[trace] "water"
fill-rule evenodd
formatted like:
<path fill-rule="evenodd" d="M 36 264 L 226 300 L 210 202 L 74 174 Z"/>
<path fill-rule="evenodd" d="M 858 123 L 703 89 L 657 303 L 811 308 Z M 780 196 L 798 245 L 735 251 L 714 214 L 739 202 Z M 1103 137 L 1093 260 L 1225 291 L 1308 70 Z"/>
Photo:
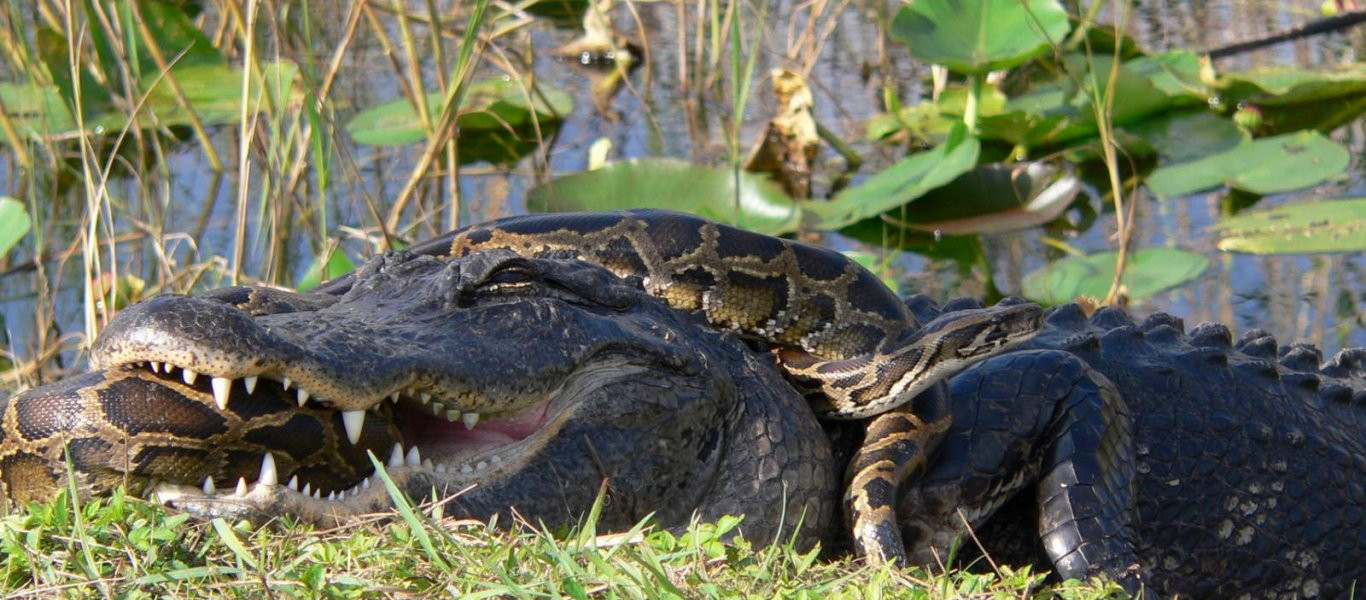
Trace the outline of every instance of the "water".
<path fill-rule="evenodd" d="M 448 210 L 450 197 L 433 184 L 425 195 L 423 224 L 407 232 L 418 239 L 434 235 L 456 216 L 462 224 L 523 212 L 526 189 L 553 176 L 585 169 L 590 145 L 602 137 L 611 141 L 613 159 L 663 155 L 715 166 L 726 161 L 731 111 L 726 44 L 713 56 L 705 28 L 699 33 L 695 4 L 643 3 L 613 12 L 616 27 L 648 42 L 649 64 L 631 74 L 631 86 L 617 93 L 606 111 L 594 106 L 588 73 L 551 58 L 550 51 L 575 35 L 539 20 L 500 40 L 500 52 L 488 52 L 484 75 L 496 75 L 495 63 L 529 61 L 538 80 L 573 94 L 577 106 L 543 152 L 509 168 L 474 165 L 461 169 L 459 215 Z M 1264 257 L 1220 254 L 1206 228 L 1219 217 L 1222 191 L 1162 203 L 1140 199 L 1133 247 L 1177 246 L 1209 255 L 1212 267 L 1196 282 L 1131 307 L 1139 316 L 1160 309 L 1182 317 L 1189 323 L 1221 320 L 1240 332 L 1265 328 L 1283 342 L 1306 339 L 1331 352 L 1345 346 L 1366 346 L 1366 267 L 1360 255 Z M 761 36 L 746 35 L 747 52 L 758 52 L 755 83 L 740 131 L 741 150 L 746 152 L 774 110 L 765 74 L 772 68 L 808 69 L 818 120 L 868 159 L 856 177 L 864 177 L 898 158 L 902 149 L 862 142 L 862 124 L 880 109 L 888 81 L 904 103 L 922 96 L 927 69 L 909 60 L 903 47 L 882 38 L 878 18 L 889 19 L 889 7 L 859 0 L 849 4 L 773 3 Z M 144 278 L 152 290 L 181 291 L 226 284 L 232 267 L 236 212 L 242 183 L 233 174 L 214 178 L 200 149 L 188 143 L 174 147 L 164 173 L 151 169 L 143 179 L 119 179 L 110 183 L 111 202 L 126 206 L 112 227 L 121 234 L 152 232 L 163 237 L 164 252 L 143 240 L 118 245 L 118 272 Z M 280 193 L 282 174 L 257 160 L 246 188 L 248 227 L 242 270 L 249 279 L 296 282 L 322 240 L 316 238 L 320 220 L 353 258 L 367 256 L 374 250 L 353 233 L 376 231 L 369 202 L 384 216 L 422 149 L 415 145 L 393 150 L 350 145 L 341 149 L 325 207 L 319 213 L 307 198 L 311 175 L 305 174 L 298 194 Z M 21 268 L 32 260 L 29 249 L 17 250 L 10 263 L 19 267 L 0 277 L 0 312 L 12 352 L 24 363 L 40 355 L 39 331 L 47 330 L 47 341 L 63 340 L 54 360 L 42 363 L 47 375 L 83 366 L 78 344 L 83 330 L 78 230 L 84 199 L 77 190 L 54 195 L 41 218 L 48 241 L 43 273 Z M 1298 1 L 1142 3 L 1133 10 L 1127 30 L 1148 49 L 1205 49 L 1266 34 L 1313 18 Z M 349 51 L 331 97 L 339 125 L 358 110 L 400 97 L 397 80 L 373 35 L 362 34 Z M 1317 68 L 1358 61 L 1366 51 L 1366 29 L 1305 40 L 1220 60 L 1217 68 L 1230 72 L 1258 65 L 1293 65 Z M 906 291 L 923 291 L 939 298 L 983 293 L 987 274 L 908 254 L 895 257 L 894 272 Z M 1056 256 L 1035 231 L 989 238 L 985 243 L 996 287 L 1015 293 L 1024 274 Z M 1353 153 L 1348 177 L 1311 189 L 1261 201 L 1258 208 L 1289 201 L 1366 194 L 1366 121 L 1359 119 L 1331 134 Z M 284 51 L 297 61 L 315 60 L 321 69 L 343 35 L 348 5 L 315 2 L 313 52 Z M 1091 228 L 1066 242 L 1086 252 L 1114 247 L 1114 218 L 1105 212 Z M 845 166 L 834 151 L 826 147 L 817 161 L 815 194 L 825 195 Z M 0 192 L 24 198 L 28 184 L 12 158 L 0 150 Z M 216 129 L 213 143 L 225 160 L 235 161 L 239 149 L 236 127 Z M 37 284 L 47 285 L 55 306 L 38 303 Z M 262 52 L 299 46 L 266 39 Z M 858 245 L 836 236 L 825 240 L 841 249 Z M 292 235 L 280 236 L 269 223 L 287 223 Z M 146 210 L 144 197 L 156 198 L 164 210 Z M 384 15 L 392 39 L 400 37 L 391 17 Z M 50 310 L 55 328 L 38 327 Z M 822 13 L 805 35 L 814 6 Z M 1097 190 L 1087 189 L 1094 207 L 1101 208 Z"/>

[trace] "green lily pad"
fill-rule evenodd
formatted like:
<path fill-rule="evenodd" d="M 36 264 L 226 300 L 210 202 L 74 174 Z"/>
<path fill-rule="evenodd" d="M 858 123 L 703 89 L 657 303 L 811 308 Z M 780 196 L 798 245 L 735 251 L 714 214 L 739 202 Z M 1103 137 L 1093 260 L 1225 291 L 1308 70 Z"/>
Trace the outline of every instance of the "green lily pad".
<path fill-rule="evenodd" d="M 347 274 L 355 269 L 355 263 L 339 250 L 334 250 L 329 256 L 325 265 L 322 261 L 322 255 L 315 256 L 309 265 L 304 275 L 297 284 L 296 289 L 302 292 L 312 289 L 324 281 L 334 279 Z"/>
<path fill-rule="evenodd" d="M 1207 103 L 1210 90 L 1201 77 L 1200 59 L 1196 54 L 1186 51 L 1170 51 L 1161 53 L 1141 56 L 1124 62 L 1123 66 L 1128 70 L 1147 79 L 1157 88 L 1175 102 L 1188 104 Z"/>
<path fill-rule="evenodd" d="M 4 256 L 31 228 L 31 220 L 23 203 L 11 197 L 0 196 L 0 257 Z"/>
<path fill-rule="evenodd" d="M 1126 149 L 1136 154 L 1156 154 L 1166 164 L 1176 164 L 1191 161 L 1230 150 L 1248 140 L 1248 135 L 1229 119 L 1205 110 L 1169 112 L 1121 127 L 1118 132 Z"/>
<path fill-rule="evenodd" d="M 1303 69 L 1292 67 L 1265 67 L 1237 73 L 1224 74 L 1220 79 L 1227 102 L 1252 102 L 1259 105 L 1268 106 L 1303 103 L 1343 97 L 1356 97 L 1366 93 L 1366 65 L 1356 64 L 1332 71 Z"/>
<path fill-rule="evenodd" d="M 527 191 L 527 209 L 534 212 L 605 211 L 638 208 L 663 208 L 687 212 L 766 234 L 779 234 L 795 231 L 800 222 L 800 212 L 797 206 L 777 185 L 765 178 L 745 172 L 740 173 L 737 190 L 735 173 L 729 170 L 697 166 L 673 159 L 637 159 L 613 163 L 601 168 L 558 178 Z"/>
<path fill-rule="evenodd" d="M 967 133 L 966 128 L 962 123 L 958 123 L 943 144 L 930 150 L 914 154 L 873 175 L 860 184 L 842 191 L 829 201 L 811 201 L 803 203 L 803 209 L 812 215 L 814 227 L 821 229 L 836 229 L 879 214 L 912 201 L 934 188 L 944 185 L 974 167 L 980 152 L 980 141 Z"/>
<path fill-rule="evenodd" d="M 1268 210 L 1244 213 L 1221 220 L 1212 229 L 1220 233 L 1219 248 L 1225 251 L 1258 254 L 1304 254 L 1366 251 L 1366 197 L 1359 197 L 1280 206 Z"/>
<path fill-rule="evenodd" d="M 558 122 L 573 109 L 573 99 L 567 93 L 541 85 L 527 92 L 517 80 L 494 79 L 472 83 L 465 93 L 457 123 L 462 133 L 480 131 L 516 129 L 531 122 L 533 112 L 537 121 L 543 123 Z M 347 123 L 346 130 L 357 143 L 380 146 L 402 145 L 426 139 L 426 133 L 416 111 L 408 100 L 400 99 L 371 108 L 356 115 Z M 444 94 L 432 92 L 426 95 L 428 108 L 432 118 L 437 118 L 443 111 Z"/>
<path fill-rule="evenodd" d="M 902 211 L 892 211 L 884 215 L 884 219 L 907 228 L 947 235 L 996 234 L 1031 228 L 1054 220 L 1073 202 L 1082 185 L 1077 177 L 1055 165 L 1038 161 L 1011 165 L 981 165 L 961 175 L 948 184 L 930 191 Z"/>
<path fill-rule="evenodd" d="M 918 60 L 934 64 L 941 64 L 956 72 L 978 74 L 1013 67 L 1050 50 L 1053 44 L 1059 43 L 1070 30 L 1067 13 L 1059 3 L 1053 0 L 978 0 L 970 2 L 955 0 L 917 0 L 901 7 L 893 21 L 891 31 L 892 38 L 909 46 L 911 55 Z"/>
<path fill-rule="evenodd" d="M 1238 189 L 1257 194 L 1272 194 L 1316 185 L 1343 172 L 1351 159 L 1348 150 L 1315 131 L 1302 131 L 1295 133 L 1247 141 L 1227 151 L 1184 163 L 1160 167 L 1152 172 L 1147 181 L 1150 190 L 1161 196 L 1174 197 L 1192 193 L 1226 184 Z"/>
<path fill-rule="evenodd" d="M 1041 303 L 1058 304 L 1069 302 L 1081 296 L 1103 297 L 1107 294 L 1114 277 L 1117 251 L 1104 251 L 1079 257 L 1070 257 L 1046 265 L 1027 274 L 1022 282 L 1023 292 L 1027 298 Z M 1126 287 L 1130 299 L 1144 299 L 1166 290 L 1192 281 L 1199 277 L 1208 266 L 1208 259 L 1200 254 L 1173 248 L 1143 248 L 1128 255 L 1121 283 Z"/>
<path fill-rule="evenodd" d="M 172 73 L 183 92 L 186 101 L 204 125 L 219 125 L 237 123 L 241 118 L 242 85 L 243 69 L 214 64 L 205 64 L 174 69 Z M 262 80 L 254 78 L 251 89 L 254 96 L 247 102 L 250 108 L 270 109 L 272 105 L 277 109 L 287 104 L 296 104 L 303 97 L 293 84 L 298 71 L 297 64 L 287 61 L 265 63 L 262 72 Z M 188 125 L 191 121 L 189 112 L 183 108 L 167 83 L 151 77 L 143 85 L 152 87 L 143 110 L 153 114 L 158 125 Z M 149 118 L 142 121 L 143 126 L 153 125 Z M 269 102 L 260 97 L 262 93 L 268 93 Z"/>
<path fill-rule="evenodd" d="M 0 83 L 0 104 L 20 136 L 26 139 L 37 139 L 51 136 L 56 137 L 75 130 L 75 122 L 57 87 L 10 83 Z M 0 130 L 0 141 L 11 142 Z"/>
<path fill-rule="evenodd" d="M 1049 137 L 1034 139 L 1035 145 L 1054 144 L 1095 135 L 1097 130 L 1093 98 L 1097 96 L 1103 97 L 1110 85 L 1113 57 L 1109 55 L 1070 54 L 1064 57 L 1068 72 L 1076 74 L 1078 80 L 1065 76 L 1038 86 L 1029 92 L 1007 102 L 1005 111 L 1016 111 L 1048 117 L 1062 117 L 1066 119 L 1062 126 L 1054 125 L 1049 132 Z M 1113 99 L 1109 106 L 1108 119 L 1117 125 L 1135 122 L 1168 109 L 1174 101 L 1148 77 L 1122 63 L 1114 76 Z M 982 129 L 995 131 L 1001 125 L 984 117 Z M 1100 92 L 1092 93 L 1094 86 L 1099 86 Z"/>

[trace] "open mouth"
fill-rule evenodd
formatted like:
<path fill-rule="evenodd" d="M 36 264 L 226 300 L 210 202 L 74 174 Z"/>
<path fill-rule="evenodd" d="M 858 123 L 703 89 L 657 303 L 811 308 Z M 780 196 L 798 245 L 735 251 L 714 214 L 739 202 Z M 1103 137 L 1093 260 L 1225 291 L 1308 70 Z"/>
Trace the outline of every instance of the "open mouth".
<path fill-rule="evenodd" d="M 310 417 L 335 433 L 331 448 L 354 472 L 348 475 L 322 471 L 320 464 L 304 465 L 285 452 L 264 451 L 259 468 L 208 474 L 199 482 L 159 482 L 148 487 L 165 491 L 168 483 L 181 495 L 195 490 L 205 497 L 246 496 L 257 487 L 277 487 L 313 500 L 338 502 L 364 495 L 375 483 L 375 469 L 363 452 L 371 451 L 391 475 L 424 470 L 456 483 L 473 483 L 510 465 L 525 445 L 548 433 L 555 394 L 519 403 L 516 409 L 483 412 L 474 408 L 493 404 L 475 393 L 441 391 L 413 384 L 391 393 L 364 410 L 337 410 L 327 398 L 319 397 L 286 376 L 263 373 L 238 378 L 220 377 L 160 361 L 134 361 L 120 368 L 189 387 L 206 397 L 211 397 L 220 413 L 251 404 L 270 403 L 274 411 L 287 410 Z"/>

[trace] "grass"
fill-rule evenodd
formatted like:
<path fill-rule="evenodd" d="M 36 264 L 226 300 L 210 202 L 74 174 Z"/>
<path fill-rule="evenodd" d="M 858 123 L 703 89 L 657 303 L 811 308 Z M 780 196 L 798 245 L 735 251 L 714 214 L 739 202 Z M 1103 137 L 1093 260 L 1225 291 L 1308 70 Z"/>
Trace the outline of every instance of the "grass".
<path fill-rule="evenodd" d="M 201 521 L 119 493 L 76 506 L 65 493 L 50 503 L 31 505 L 0 518 L 0 594 L 7 598 L 88 597 L 194 597 L 357 598 L 361 597 L 568 598 L 1021 598 L 1032 597 L 1103 598 L 1116 596 L 1115 587 L 1075 582 L 1043 587 L 1043 575 L 1003 567 L 999 574 L 955 571 L 948 575 L 930 575 L 923 570 L 868 566 L 850 559 L 819 557 L 819 550 L 800 551 L 787 544 L 758 549 L 730 535 L 742 520 L 729 518 L 713 524 L 695 524 L 677 534 L 641 524 L 627 532 L 598 536 L 591 520 L 572 531 L 554 533 L 523 521 L 499 527 L 476 521 L 433 518 L 430 510 L 417 512 L 417 523 L 386 514 L 328 529 L 280 520 L 258 528 L 244 522 Z"/>

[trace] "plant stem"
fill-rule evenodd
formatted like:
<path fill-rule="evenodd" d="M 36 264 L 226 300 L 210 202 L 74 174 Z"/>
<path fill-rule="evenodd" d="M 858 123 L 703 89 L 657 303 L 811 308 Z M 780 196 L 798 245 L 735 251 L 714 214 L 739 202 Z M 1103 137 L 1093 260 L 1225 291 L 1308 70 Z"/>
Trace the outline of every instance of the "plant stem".
<path fill-rule="evenodd" d="M 986 75 L 982 73 L 971 75 L 970 82 L 970 87 L 965 107 L 964 121 L 970 133 L 977 133 L 977 127 L 980 99 Z"/>

